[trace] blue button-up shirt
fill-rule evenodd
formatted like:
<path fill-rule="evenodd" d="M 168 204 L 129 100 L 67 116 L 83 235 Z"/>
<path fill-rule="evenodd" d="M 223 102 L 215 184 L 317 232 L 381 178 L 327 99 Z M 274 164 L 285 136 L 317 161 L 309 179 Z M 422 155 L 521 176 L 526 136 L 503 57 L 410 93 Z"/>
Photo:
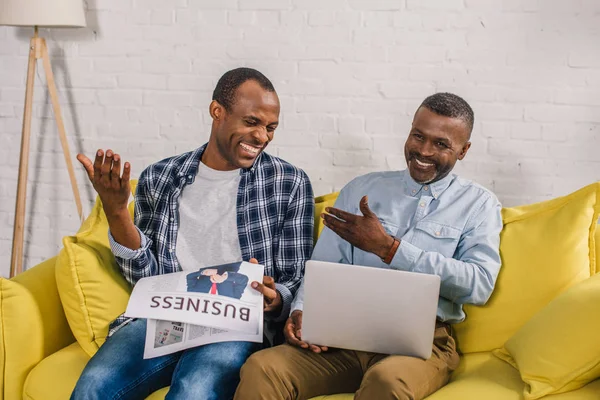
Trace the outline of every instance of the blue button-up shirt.
<path fill-rule="evenodd" d="M 313 241 L 314 201 L 311 183 L 304 171 L 278 158 L 261 152 L 251 168 L 240 170 L 241 177 L 237 195 L 237 229 L 243 260 L 255 258 L 265 266 L 265 274 L 274 278 L 283 303 L 282 317 L 287 317 L 291 303 L 303 277 L 305 261 L 311 256 Z M 117 243 L 109 232 L 110 245 L 122 273 L 128 282 L 133 285 L 141 278 L 181 271 L 175 252 L 179 222 L 179 199 L 183 190 L 195 180 L 205 145 L 191 152 L 166 159 L 151 165 L 141 173 L 135 195 L 135 224 L 140 233 L 141 247 L 135 250 L 129 249 Z M 127 318 L 120 316 L 111 326 L 110 334 L 114 333 Z"/>
<path fill-rule="evenodd" d="M 312 259 L 317 260 L 440 275 L 441 285 L 437 316 L 442 322 L 455 323 L 464 320 L 463 303 L 483 305 L 490 297 L 501 265 L 499 253 L 499 235 L 502 228 L 501 206 L 497 198 L 488 190 L 470 181 L 451 175 L 429 185 L 420 185 L 412 179 L 408 171 L 400 171 L 372 173 L 356 178 L 343 188 L 335 204 L 336 208 L 360 215 L 359 202 L 364 195 L 368 195 L 369 207 L 378 216 L 387 232 L 400 239 L 401 243 L 390 265 L 385 264 L 378 256 L 355 248 L 328 228 L 324 229 L 313 252 Z M 304 289 L 301 285 L 291 311 L 303 308 Z"/>

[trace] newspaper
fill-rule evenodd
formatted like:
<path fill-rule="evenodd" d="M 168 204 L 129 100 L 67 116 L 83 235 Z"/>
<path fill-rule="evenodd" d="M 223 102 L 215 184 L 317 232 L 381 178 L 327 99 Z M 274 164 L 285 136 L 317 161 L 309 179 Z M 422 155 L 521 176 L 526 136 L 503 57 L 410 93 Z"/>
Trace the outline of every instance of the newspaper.
<path fill-rule="evenodd" d="M 144 359 L 167 354 L 204 344 L 227 341 L 242 341 L 263 342 L 263 295 L 250 287 L 251 282 L 256 281 L 262 282 L 264 266 L 245 262 L 238 262 L 203 268 L 196 271 L 185 271 L 140 279 L 134 287 L 125 313 L 127 317 L 148 319 Z"/>

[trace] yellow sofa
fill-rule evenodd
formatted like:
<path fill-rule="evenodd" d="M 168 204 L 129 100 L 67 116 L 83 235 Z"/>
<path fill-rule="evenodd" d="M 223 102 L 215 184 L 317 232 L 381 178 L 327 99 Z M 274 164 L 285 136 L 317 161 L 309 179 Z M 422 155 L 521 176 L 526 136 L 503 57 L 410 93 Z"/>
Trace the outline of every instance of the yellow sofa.
<path fill-rule="evenodd" d="M 59 257 L 54 257 L 9 280 L 0 278 L 0 371 L 2 378 L 0 389 L 0 400 L 14 400 L 21 399 L 42 400 L 67 399 L 88 360 L 89 356 L 76 339 L 69 324 L 56 282 L 55 274 Z M 493 355 L 491 351 L 478 351 L 493 345 L 485 331 L 486 324 L 497 322 L 478 318 L 485 315 L 487 306 L 466 310 L 475 322 L 456 327 L 459 338 L 459 348 L 463 354 L 460 365 L 448 385 L 427 399 L 431 400 L 523 400 L 526 387 L 517 369 Z M 595 229 L 599 206 L 595 200 L 588 200 L 595 209 L 593 226 L 589 227 L 591 248 L 589 252 L 592 270 L 585 274 L 588 278 L 574 278 L 559 291 L 591 277 L 599 268 L 595 268 L 595 257 L 600 258 L 600 229 Z M 545 396 L 547 400 L 600 400 L 600 379 L 596 379 L 583 387 L 570 392 Z M 528 212 L 545 218 L 558 207 L 556 202 L 541 209 L 515 209 L 502 211 L 505 221 L 521 221 Z M 541 299 L 541 304 L 535 309 L 528 310 L 525 305 L 514 310 L 515 315 L 526 313 L 526 320 L 551 299 Z M 324 206 L 332 204 L 335 196 L 317 198 L 316 219 Z M 352 393 L 318 397 L 319 399 L 348 400 L 352 398 Z M 498 289 L 504 295 L 513 283 L 506 278 Z M 164 399 L 166 388 L 152 394 L 148 399 Z M 497 323 L 499 332 L 503 330 L 500 326 L 509 326 L 512 320 L 509 315 L 508 322 Z M 561 238 L 572 228 L 568 225 L 562 227 Z M 520 326 L 514 326 L 506 334 L 507 339 Z M 506 265 L 501 273 L 508 277 L 511 272 Z M 549 281 L 540 278 L 539 285 L 550 285 Z M 491 307 L 496 307 L 499 302 L 492 298 Z M 505 249 L 502 260 L 511 257 Z M 568 197 L 561 204 L 574 203 Z M 513 235 L 523 234 L 516 227 Z M 501 239 L 508 243 L 507 232 Z M 320 233 L 321 226 L 316 225 L 316 234 Z M 595 190 L 600 195 L 600 183 Z M 574 218 L 572 214 L 561 218 Z"/>

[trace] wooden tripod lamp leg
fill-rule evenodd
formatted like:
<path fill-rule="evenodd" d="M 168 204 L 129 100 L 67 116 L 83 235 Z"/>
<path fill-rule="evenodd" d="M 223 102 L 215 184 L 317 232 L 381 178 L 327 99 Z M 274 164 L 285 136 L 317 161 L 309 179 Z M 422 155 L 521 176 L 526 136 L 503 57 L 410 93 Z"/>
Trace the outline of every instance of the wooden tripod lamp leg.
<path fill-rule="evenodd" d="M 41 38 L 43 64 L 45 70 L 48 88 L 54 112 L 54 115 L 57 125 L 64 156 L 66 162 L 72 189 L 81 223 L 83 220 L 83 213 L 81 199 L 71 158 L 63 120 L 54 78 L 45 40 Z"/>
<path fill-rule="evenodd" d="M 39 39 L 37 35 L 31 39 L 30 46 L 26 90 L 23 125 L 18 179 L 17 192 L 13 237 L 13 243 L 11 259 L 11 265 L 10 278 L 22 272 L 23 266 L 23 245 L 27 184 L 30 139 L 32 115 L 33 97 L 34 82 L 36 67 L 36 53 L 39 52 Z"/>

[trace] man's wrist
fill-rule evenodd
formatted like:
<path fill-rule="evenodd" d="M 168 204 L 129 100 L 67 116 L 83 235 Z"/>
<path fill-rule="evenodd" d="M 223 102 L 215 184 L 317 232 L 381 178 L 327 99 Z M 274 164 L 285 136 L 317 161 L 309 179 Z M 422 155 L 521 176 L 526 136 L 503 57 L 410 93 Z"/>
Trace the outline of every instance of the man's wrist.
<path fill-rule="evenodd" d="M 393 242 L 387 253 L 384 257 L 381 257 L 381 260 L 386 264 L 390 264 L 394 257 L 400 244 L 400 239 L 394 238 L 396 237 L 391 237 L 393 241 Z"/>
<path fill-rule="evenodd" d="M 113 211 L 109 211 L 105 210 L 104 209 L 106 217 L 109 223 L 121 223 L 126 222 L 131 220 L 131 215 L 130 217 L 129 211 L 127 207 Z"/>
<path fill-rule="evenodd" d="M 394 244 L 396 239 L 392 236 L 387 234 L 386 238 L 385 243 L 380 246 L 379 245 L 379 250 L 375 253 L 378 257 L 382 259 L 382 260 L 386 258 Z"/>
<path fill-rule="evenodd" d="M 279 301 L 278 300 L 278 304 L 277 308 L 271 311 L 270 314 L 274 316 L 278 316 L 280 315 L 283 308 L 283 299 L 279 290 L 276 290 L 276 294 Z"/>

